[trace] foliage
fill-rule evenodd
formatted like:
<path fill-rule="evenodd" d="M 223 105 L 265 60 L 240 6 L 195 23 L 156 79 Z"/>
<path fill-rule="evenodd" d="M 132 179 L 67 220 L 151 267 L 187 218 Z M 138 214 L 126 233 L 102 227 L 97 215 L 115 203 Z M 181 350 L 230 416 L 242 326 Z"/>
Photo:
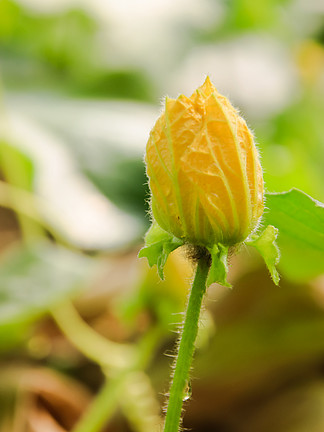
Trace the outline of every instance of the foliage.
<path fill-rule="evenodd" d="M 268 194 L 267 199 L 269 209 L 265 216 L 265 223 L 273 223 L 279 230 L 279 243 L 281 254 L 280 265 L 285 275 L 290 278 L 296 281 L 308 280 L 322 274 L 324 270 L 323 264 L 324 242 L 324 205 L 310 197 L 304 193 L 296 189 L 290 191 L 285 193 L 272 194 Z"/>

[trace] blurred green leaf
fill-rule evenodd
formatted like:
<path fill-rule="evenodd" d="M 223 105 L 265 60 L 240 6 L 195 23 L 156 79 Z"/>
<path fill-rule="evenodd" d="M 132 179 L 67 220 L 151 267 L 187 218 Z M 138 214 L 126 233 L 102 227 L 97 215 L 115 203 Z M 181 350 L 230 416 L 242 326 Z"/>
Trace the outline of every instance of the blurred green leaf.
<path fill-rule="evenodd" d="M 3 259 L 0 268 L 0 346 L 9 343 L 11 332 L 17 332 L 28 324 L 34 321 L 63 299 L 77 292 L 87 281 L 93 270 L 93 261 L 89 258 L 62 248 L 44 244 L 12 252 Z"/>
<path fill-rule="evenodd" d="M 106 150 L 101 153 L 101 157 L 106 161 L 106 166 L 104 170 L 102 166 L 92 164 L 84 158 L 80 162 L 83 171 L 90 180 L 95 184 L 98 189 L 116 205 L 120 208 L 128 212 L 139 216 L 143 218 L 145 211 L 148 211 L 147 199 L 149 196 L 149 192 L 144 164 L 142 158 L 125 154 L 117 151 L 113 146 L 107 146 Z"/>
<path fill-rule="evenodd" d="M 0 140 L 0 162 L 1 168 L 7 180 L 14 186 L 31 191 L 33 183 L 34 175 L 34 165 L 30 158 L 27 156 L 17 148 Z"/>
<path fill-rule="evenodd" d="M 258 131 L 257 135 L 262 143 L 262 159 L 265 172 L 264 177 L 268 190 L 282 192 L 295 187 L 323 201 L 324 197 L 324 172 L 323 168 L 324 160 L 324 148 L 323 144 L 324 128 L 323 118 L 324 114 L 323 98 L 315 92 L 304 89 L 304 94 L 284 111 L 274 118 L 269 120 L 267 124 Z"/>
<path fill-rule="evenodd" d="M 227 0 L 228 10 L 228 15 L 226 24 L 232 32 L 243 31 L 254 29 L 265 29 L 270 28 L 276 25 L 280 22 L 280 15 L 283 4 L 289 2 L 289 0 L 261 0 L 257 2 L 253 0 Z"/>
<path fill-rule="evenodd" d="M 32 191 L 33 187 L 35 169 L 33 161 L 29 157 L 16 147 L 7 143 L 5 139 L 0 138 L 0 169 L 7 183 L 23 190 Z M 31 240 L 41 236 L 43 234 L 39 224 L 29 218 L 27 218 L 21 214 L 17 214 L 21 230 L 25 239 Z M 9 200 L 14 201 L 12 195 Z"/>
<path fill-rule="evenodd" d="M 281 193 L 267 194 L 267 207 L 269 210 L 265 213 L 264 222 L 266 225 L 270 224 L 276 226 L 279 230 L 278 243 L 281 253 L 281 257 L 279 267 L 286 276 L 293 280 L 306 280 L 317 276 L 324 272 L 324 204 L 312 198 L 301 191 L 293 189 L 287 192 Z"/>
<path fill-rule="evenodd" d="M 54 13 L 40 14 L 33 10 L 10 0 L 1 0 L 0 5 L 0 60 L 2 60 L 2 71 L 4 80 L 7 86 L 14 88 L 21 87 L 54 87 L 74 93 L 89 96 L 135 99 L 142 100 L 152 100 L 154 93 L 146 72 L 142 67 L 126 69 L 120 68 L 113 68 L 106 63 L 101 44 L 97 35 L 100 27 L 96 19 L 81 7 L 68 7 Z"/>
<path fill-rule="evenodd" d="M 157 108 L 153 105 L 127 101 L 112 101 L 86 100 L 53 97 L 43 98 L 31 93 L 23 95 L 10 95 L 9 102 L 10 110 L 20 112 L 36 121 L 43 128 L 57 135 L 73 155 L 74 161 L 86 176 L 103 194 L 119 208 L 141 219 L 144 227 L 143 232 L 147 230 L 149 223 L 149 218 L 145 218 L 145 214 L 148 210 L 149 191 L 143 158 L 143 154 L 149 131 L 158 113 Z M 77 128 L 71 127 L 71 124 L 78 124 Z"/>
<path fill-rule="evenodd" d="M 8 53 L 27 58 L 44 61 L 50 67 L 59 72 L 64 74 L 73 72 L 73 68 L 82 63 L 86 64 L 86 60 L 93 60 L 94 50 L 94 37 L 97 25 L 93 18 L 85 12 L 80 9 L 75 9 L 69 8 L 61 12 L 50 15 L 39 14 L 22 6 L 11 0 L 2 0 L 0 4 L 0 52 Z M 41 33 L 42 37 L 38 37 Z"/>
<path fill-rule="evenodd" d="M 107 98 L 107 97 L 119 99 L 132 99 L 142 101 L 154 101 L 153 96 L 154 92 L 150 81 L 143 71 L 135 69 L 115 70 L 107 70 L 102 67 L 101 69 L 94 72 L 90 81 L 88 76 L 83 76 L 82 83 L 80 82 L 85 95 L 90 95 L 102 98 Z"/>

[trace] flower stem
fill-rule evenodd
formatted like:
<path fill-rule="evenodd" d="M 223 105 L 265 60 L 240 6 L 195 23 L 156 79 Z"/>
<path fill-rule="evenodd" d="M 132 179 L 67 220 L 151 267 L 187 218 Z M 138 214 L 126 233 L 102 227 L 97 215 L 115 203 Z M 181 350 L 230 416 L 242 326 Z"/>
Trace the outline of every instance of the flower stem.
<path fill-rule="evenodd" d="M 188 383 L 189 373 L 195 347 L 195 342 L 198 330 L 198 324 L 203 296 L 206 290 L 206 284 L 209 268 L 209 257 L 203 256 L 199 261 L 190 294 L 182 333 L 180 337 L 180 342 L 173 379 L 171 386 L 169 400 L 164 428 L 164 432 L 177 432 L 180 426 L 183 401 Z"/>

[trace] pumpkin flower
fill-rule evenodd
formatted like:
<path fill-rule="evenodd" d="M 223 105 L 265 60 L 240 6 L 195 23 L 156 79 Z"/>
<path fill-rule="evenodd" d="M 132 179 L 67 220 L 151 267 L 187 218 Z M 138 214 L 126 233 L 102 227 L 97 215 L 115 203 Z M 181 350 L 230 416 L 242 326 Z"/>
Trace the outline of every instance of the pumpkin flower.
<path fill-rule="evenodd" d="M 146 236 L 146 246 L 140 251 L 140 256 L 147 256 L 150 266 L 157 264 L 161 278 L 163 278 L 163 268 L 169 253 L 183 244 L 200 246 L 199 250 L 208 251 L 212 259 L 208 280 L 208 284 L 216 282 L 229 286 L 226 277 L 228 271 L 227 258 L 229 248 L 243 242 L 255 247 L 264 258 L 275 283 L 280 279 L 275 267 L 279 260 L 279 251 L 275 242 L 278 232 L 276 228 L 269 226 L 259 235 L 255 235 L 264 207 L 264 192 L 262 170 L 252 134 L 244 120 L 226 98 L 219 93 L 207 77 L 203 85 L 196 90 L 190 98 L 181 95 L 176 99 L 166 99 L 165 109 L 152 129 L 147 145 L 145 158 L 151 193 L 151 205 L 153 224 Z"/>
<path fill-rule="evenodd" d="M 226 98 L 219 93 L 207 77 L 203 85 L 196 90 L 190 98 L 182 95 L 175 99 L 166 99 L 164 111 L 153 128 L 148 141 L 145 159 L 151 192 L 151 207 L 154 218 L 163 230 L 188 243 L 207 247 L 220 243 L 226 246 L 232 246 L 245 240 L 256 227 L 263 212 L 263 184 L 262 171 L 253 137 L 244 120 Z"/>

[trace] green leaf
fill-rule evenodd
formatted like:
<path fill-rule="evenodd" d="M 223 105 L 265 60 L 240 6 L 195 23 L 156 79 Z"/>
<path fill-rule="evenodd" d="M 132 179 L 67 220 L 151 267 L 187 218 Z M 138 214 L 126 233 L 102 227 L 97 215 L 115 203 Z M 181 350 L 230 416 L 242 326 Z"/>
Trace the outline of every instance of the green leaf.
<path fill-rule="evenodd" d="M 296 281 L 306 281 L 324 273 L 324 204 L 314 199 L 298 189 L 293 189 L 289 191 L 282 193 L 267 194 L 267 199 L 266 203 L 268 210 L 264 216 L 265 223 L 276 226 L 279 230 L 278 243 L 281 253 L 281 257 L 279 266 L 280 270 L 286 277 Z"/>
<path fill-rule="evenodd" d="M 207 281 L 208 286 L 213 283 L 218 283 L 222 285 L 228 287 L 232 287 L 227 281 L 228 265 L 227 261 L 228 257 L 228 247 L 226 247 L 221 244 L 215 244 L 212 248 L 208 248 L 211 255 L 212 262 Z"/>
<path fill-rule="evenodd" d="M 40 317 L 65 298 L 74 294 L 86 283 L 94 268 L 94 263 L 92 259 L 56 246 L 46 243 L 29 248 L 12 251 L 2 260 L 0 267 L 0 343 L 10 344 L 9 335 L 13 332 L 28 328 L 27 324 L 31 323 Z"/>
<path fill-rule="evenodd" d="M 139 253 L 139 257 L 146 257 L 148 260 L 150 266 L 157 265 L 159 275 L 162 280 L 164 279 L 163 271 L 166 261 L 168 257 L 171 252 L 184 244 L 184 242 L 176 237 L 163 230 L 156 222 L 153 222 L 145 237 L 145 247 L 141 249 Z"/>
<path fill-rule="evenodd" d="M 256 248 L 263 258 L 267 266 L 273 280 L 276 285 L 278 285 L 280 277 L 276 267 L 278 265 L 280 257 L 280 251 L 276 242 L 278 234 L 278 229 L 271 225 L 268 225 L 266 229 L 259 235 L 253 235 L 250 240 L 246 241 L 245 243 Z"/>

